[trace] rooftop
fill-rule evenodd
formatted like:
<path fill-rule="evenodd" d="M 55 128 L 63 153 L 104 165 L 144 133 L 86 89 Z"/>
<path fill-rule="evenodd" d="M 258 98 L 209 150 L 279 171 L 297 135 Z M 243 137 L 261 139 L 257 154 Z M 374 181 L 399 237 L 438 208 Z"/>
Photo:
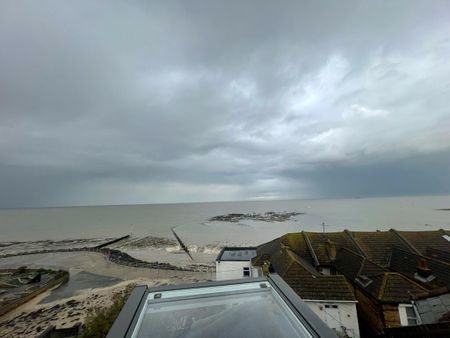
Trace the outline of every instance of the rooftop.
<path fill-rule="evenodd" d="M 450 243 L 445 236 L 448 236 L 449 232 L 445 230 L 441 229 L 436 231 L 398 231 L 398 233 L 410 243 L 420 254 L 425 255 L 427 254 L 427 247 L 432 247 L 441 250 L 446 251 L 450 251 Z"/>
<path fill-rule="evenodd" d="M 304 260 L 289 249 L 284 248 L 271 256 L 270 261 L 276 273 L 278 273 L 301 298 L 305 300 L 350 301 L 355 301 L 355 298 L 352 286 L 347 281 L 345 277 L 341 275 L 328 276 L 322 275 L 311 266 Z"/>
<path fill-rule="evenodd" d="M 385 268 L 348 249 L 344 248 L 338 252 L 336 261 L 334 262 L 336 269 L 366 292 L 379 301 L 390 303 L 398 303 L 408 301 L 414 296 L 425 293 L 427 290 L 417 283 L 398 273 L 392 272 Z"/>
<path fill-rule="evenodd" d="M 419 281 L 422 285 L 429 289 L 432 289 L 440 287 L 445 287 L 450 290 L 450 264 L 443 261 L 417 254 L 398 249 L 393 249 L 390 261 L 390 268 L 395 271 L 399 272 L 412 279 L 418 279 L 416 274 L 419 261 L 421 260 L 425 261 L 433 277 L 436 277 L 427 282 L 423 282 Z"/>
<path fill-rule="evenodd" d="M 342 248 L 348 249 L 358 254 L 383 267 L 388 267 L 392 248 L 397 248 L 409 252 L 421 255 L 431 255 L 441 260 L 450 262 L 450 232 L 445 230 L 427 231 L 399 231 L 392 229 L 388 231 L 359 232 L 346 230 L 341 232 L 327 232 L 323 233 L 315 232 L 307 232 L 289 233 L 281 237 L 267 243 L 258 246 L 257 251 L 261 259 L 266 259 L 282 247 L 288 248 L 314 267 L 319 266 L 331 266 L 334 259 L 334 253 Z"/>
<path fill-rule="evenodd" d="M 392 231 L 363 232 L 348 231 L 348 232 L 360 249 L 365 257 L 369 259 L 373 262 L 383 266 L 387 266 L 389 261 L 390 251 L 393 247 L 398 247 L 407 250 L 409 249 L 404 242 L 395 231 L 391 230 Z"/>
<path fill-rule="evenodd" d="M 148 289 L 144 286 L 138 287 L 133 291 L 110 331 L 107 338 L 131 337 L 209 337 L 335 337 L 334 333 L 322 322 L 277 274 L 265 278 L 237 280 L 233 281 L 201 283 L 186 285 L 170 286 Z"/>
<path fill-rule="evenodd" d="M 257 255 L 256 248 L 254 247 L 224 247 L 219 254 L 216 260 L 219 262 L 222 261 L 250 261 L 251 259 Z"/>

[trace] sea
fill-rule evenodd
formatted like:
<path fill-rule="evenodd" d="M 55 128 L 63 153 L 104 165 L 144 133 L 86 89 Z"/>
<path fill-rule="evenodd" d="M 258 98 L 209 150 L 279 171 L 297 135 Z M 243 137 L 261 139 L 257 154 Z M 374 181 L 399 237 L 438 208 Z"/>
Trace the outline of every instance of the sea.
<path fill-rule="evenodd" d="M 14 241 L 61 240 L 67 239 L 110 238 L 129 234 L 139 237 L 152 236 L 156 237 L 173 238 L 172 227 L 186 243 L 232 245 L 258 245 L 289 232 L 308 231 L 322 232 L 325 223 L 325 231 L 332 232 L 347 229 L 355 231 L 384 231 L 393 228 L 400 230 L 423 230 L 450 229 L 450 195 L 443 196 L 419 196 L 370 198 L 314 199 L 193 203 L 65 207 L 19 209 L 0 209 L 0 242 Z M 235 223 L 210 221 L 210 217 L 232 213 L 264 213 L 267 212 L 294 212 L 303 213 L 283 222 L 270 222 L 245 220 Z"/>

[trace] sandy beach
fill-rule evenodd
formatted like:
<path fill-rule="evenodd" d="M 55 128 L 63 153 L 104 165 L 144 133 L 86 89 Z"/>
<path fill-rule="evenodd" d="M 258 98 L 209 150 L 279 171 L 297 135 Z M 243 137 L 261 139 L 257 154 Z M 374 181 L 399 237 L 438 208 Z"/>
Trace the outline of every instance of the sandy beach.
<path fill-rule="evenodd" d="M 113 294 L 121 291 L 129 284 L 156 286 L 167 284 L 179 284 L 210 280 L 214 278 L 212 271 L 206 272 L 138 268 L 116 264 L 108 260 L 106 256 L 100 253 L 79 251 L 75 252 L 59 252 L 25 255 L 16 256 L 4 258 L 0 258 L 0 268 L 8 268 L 21 266 L 50 268 L 57 269 L 64 269 L 70 272 L 71 277 L 67 285 L 56 287 L 41 294 L 27 303 L 0 317 L 0 337 L 34 337 L 51 325 L 60 328 L 73 326 L 84 321 L 88 310 L 93 307 L 110 305 Z M 77 281 L 82 274 L 88 274 L 90 287 L 86 288 Z M 105 277 L 110 277 L 109 287 L 96 287 L 104 282 Z M 57 299 L 50 302 L 45 301 L 53 294 Z M 70 289 L 71 296 L 63 297 L 67 293 L 65 289 Z M 161 254 L 159 258 L 164 258 Z"/>

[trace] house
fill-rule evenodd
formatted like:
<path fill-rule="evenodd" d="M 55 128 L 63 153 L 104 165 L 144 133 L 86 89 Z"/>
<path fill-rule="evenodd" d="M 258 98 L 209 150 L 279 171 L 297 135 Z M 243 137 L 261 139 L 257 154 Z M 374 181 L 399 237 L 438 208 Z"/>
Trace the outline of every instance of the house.
<path fill-rule="evenodd" d="M 149 289 L 145 286 L 139 286 L 134 289 L 108 333 L 107 338 L 142 337 L 279 337 L 315 337 L 330 338 L 336 336 L 310 309 L 283 280 L 280 276 L 274 274 L 263 278 L 248 278 L 230 281 L 221 281 L 183 285 L 173 285 Z"/>
<path fill-rule="evenodd" d="M 422 329 L 440 334 L 445 330 L 442 321 L 450 321 L 445 315 L 437 322 L 430 323 L 421 319 L 436 316 L 426 311 L 439 312 L 443 309 L 439 305 L 432 311 L 428 305 L 419 309 L 419 303 L 433 296 L 447 294 L 450 289 L 450 232 L 442 229 L 435 231 L 400 231 L 392 229 L 388 231 L 362 232 L 345 230 L 341 232 L 321 233 L 307 232 L 289 233 L 257 247 L 258 260 L 270 260 L 276 271 L 283 275 L 272 259 L 279 253 L 287 254 L 294 253 L 303 266 L 320 275 L 342 275 L 352 284 L 357 302 L 358 317 L 362 336 L 392 335 L 403 334 L 402 328 L 412 334 L 412 327 L 426 325 Z M 292 287 L 296 278 L 300 284 L 306 277 L 299 275 L 288 282 Z"/>
<path fill-rule="evenodd" d="M 255 266 L 260 266 L 266 261 L 270 261 L 273 269 L 301 298 L 319 318 L 323 320 L 337 335 L 345 337 L 360 337 L 356 301 L 353 288 L 346 280 L 344 276 L 337 275 L 331 276 L 322 274 L 317 271 L 306 261 L 288 248 L 284 247 L 280 250 L 276 250 L 272 255 L 260 255 L 255 257 L 252 261 Z"/>
<path fill-rule="evenodd" d="M 358 301 L 358 312 L 362 328 L 364 327 L 366 335 L 375 336 L 384 334 L 384 329 L 387 328 L 420 324 L 420 318 L 412 301 L 415 296 L 427 294 L 427 289 L 419 284 L 397 272 L 393 272 L 373 262 L 361 255 L 346 248 L 341 248 L 338 253 L 334 264 L 336 271 L 341 273 L 354 285 L 356 298 Z"/>
<path fill-rule="evenodd" d="M 216 260 L 216 280 L 227 280 L 243 278 L 256 277 L 261 276 L 260 269 L 256 268 L 252 268 L 251 259 L 256 256 L 256 247 L 224 247 L 219 254 Z"/>
<path fill-rule="evenodd" d="M 391 255 L 389 263 L 389 267 L 391 270 L 396 271 L 406 276 L 420 284 L 424 287 L 430 290 L 441 288 L 445 288 L 450 290 L 450 263 L 431 257 L 426 256 L 412 252 L 405 251 L 397 248 L 392 248 Z"/>

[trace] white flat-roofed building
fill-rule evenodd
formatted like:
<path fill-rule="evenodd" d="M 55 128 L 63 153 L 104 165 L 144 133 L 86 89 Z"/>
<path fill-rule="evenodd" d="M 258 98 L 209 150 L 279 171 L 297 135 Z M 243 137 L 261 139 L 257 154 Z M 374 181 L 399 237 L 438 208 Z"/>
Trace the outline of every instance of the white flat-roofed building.
<path fill-rule="evenodd" d="M 252 267 L 251 263 L 251 259 L 257 255 L 256 248 L 252 247 L 225 247 L 220 252 L 216 260 L 216 280 L 228 280 L 252 277 L 257 277 L 261 276 L 261 269 L 258 267 Z"/>

